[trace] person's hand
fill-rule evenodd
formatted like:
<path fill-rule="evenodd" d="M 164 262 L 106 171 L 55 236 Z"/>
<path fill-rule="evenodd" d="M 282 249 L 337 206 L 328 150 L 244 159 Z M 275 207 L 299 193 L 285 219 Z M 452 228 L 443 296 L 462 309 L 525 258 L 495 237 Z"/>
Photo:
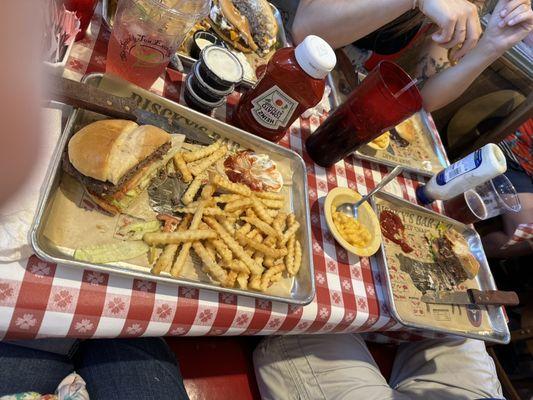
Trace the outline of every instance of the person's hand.
<path fill-rule="evenodd" d="M 488 46 L 489 50 L 502 54 L 507 50 L 528 36 L 533 29 L 533 13 L 530 0 L 499 0 L 494 10 L 491 15 L 483 36 L 480 42 L 485 46 Z"/>
<path fill-rule="evenodd" d="M 419 0 L 418 5 L 420 11 L 435 23 L 439 28 L 437 32 L 432 35 L 432 39 L 437 43 L 443 47 L 448 48 L 461 47 L 454 55 L 454 59 L 459 59 L 476 45 L 482 32 L 477 7 L 473 4 L 466 0 Z"/>

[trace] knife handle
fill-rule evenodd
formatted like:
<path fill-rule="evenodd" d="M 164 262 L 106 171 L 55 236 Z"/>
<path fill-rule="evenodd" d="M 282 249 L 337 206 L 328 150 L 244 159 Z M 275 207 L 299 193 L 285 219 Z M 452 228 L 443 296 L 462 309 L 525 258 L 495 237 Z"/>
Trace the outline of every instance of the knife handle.
<path fill-rule="evenodd" d="M 468 289 L 468 291 L 473 303 L 477 305 L 492 305 L 499 306 L 506 305 L 510 306 L 519 304 L 519 299 L 517 295 L 514 291 L 508 291 L 490 290 L 482 291 L 475 289 Z"/>
<path fill-rule="evenodd" d="M 48 76 L 49 83 L 48 94 L 51 100 L 63 102 L 77 108 L 81 108 L 121 119 L 137 120 L 133 112 L 137 107 L 135 101 L 131 99 L 112 95 L 94 86 L 61 77 L 52 76 Z"/>

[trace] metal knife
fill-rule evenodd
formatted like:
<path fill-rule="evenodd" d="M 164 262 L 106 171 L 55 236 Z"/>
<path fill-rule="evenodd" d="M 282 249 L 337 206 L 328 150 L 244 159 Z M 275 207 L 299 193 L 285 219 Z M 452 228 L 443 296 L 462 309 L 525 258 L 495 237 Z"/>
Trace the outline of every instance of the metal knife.
<path fill-rule="evenodd" d="M 470 305 L 491 305 L 496 306 L 509 305 L 519 305 L 519 300 L 517 294 L 513 291 L 508 291 L 488 290 L 484 291 L 475 289 L 469 289 L 466 291 L 440 291 L 433 293 L 427 293 L 422 296 L 421 300 L 426 303 L 441 304 Z"/>
<path fill-rule="evenodd" d="M 184 134 L 189 140 L 204 144 L 212 144 L 215 140 L 201 130 L 192 128 L 177 120 L 164 117 L 138 108 L 134 100 L 129 98 L 115 96 L 104 91 L 94 86 L 82 83 L 61 77 L 49 76 L 48 78 L 50 86 L 48 92 L 50 99 L 66 103 L 74 107 L 88 110 L 109 116 L 115 118 L 132 120 L 142 125 L 147 124 L 158 126 L 170 133 L 177 133 Z"/>

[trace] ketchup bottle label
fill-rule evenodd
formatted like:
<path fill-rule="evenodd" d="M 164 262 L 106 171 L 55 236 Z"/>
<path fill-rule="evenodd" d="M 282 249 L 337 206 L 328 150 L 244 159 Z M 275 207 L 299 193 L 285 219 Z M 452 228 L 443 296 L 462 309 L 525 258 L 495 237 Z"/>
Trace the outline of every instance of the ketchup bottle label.
<path fill-rule="evenodd" d="M 251 109 L 251 113 L 255 120 L 261 125 L 266 128 L 275 130 L 281 127 L 285 128 L 290 121 L 292 116 L 298 105 L 298 102 L 285 93 L 276 84 L 251 101 L 253 108 Z"/>

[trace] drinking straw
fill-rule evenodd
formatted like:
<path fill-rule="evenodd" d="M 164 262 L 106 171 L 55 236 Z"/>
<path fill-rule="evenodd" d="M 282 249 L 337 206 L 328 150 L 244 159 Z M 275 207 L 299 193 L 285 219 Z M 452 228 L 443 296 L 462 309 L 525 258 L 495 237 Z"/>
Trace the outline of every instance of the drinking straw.
<path fill-rule="evenodd" d="M 397 98 L 408 90 L 413 86 L 417 84 L 418 83 L 418 79 L 416 77 L 415 79 L 411 81 L 411 82 L 394 94 L 393 95 L 394 98 Z"/>

